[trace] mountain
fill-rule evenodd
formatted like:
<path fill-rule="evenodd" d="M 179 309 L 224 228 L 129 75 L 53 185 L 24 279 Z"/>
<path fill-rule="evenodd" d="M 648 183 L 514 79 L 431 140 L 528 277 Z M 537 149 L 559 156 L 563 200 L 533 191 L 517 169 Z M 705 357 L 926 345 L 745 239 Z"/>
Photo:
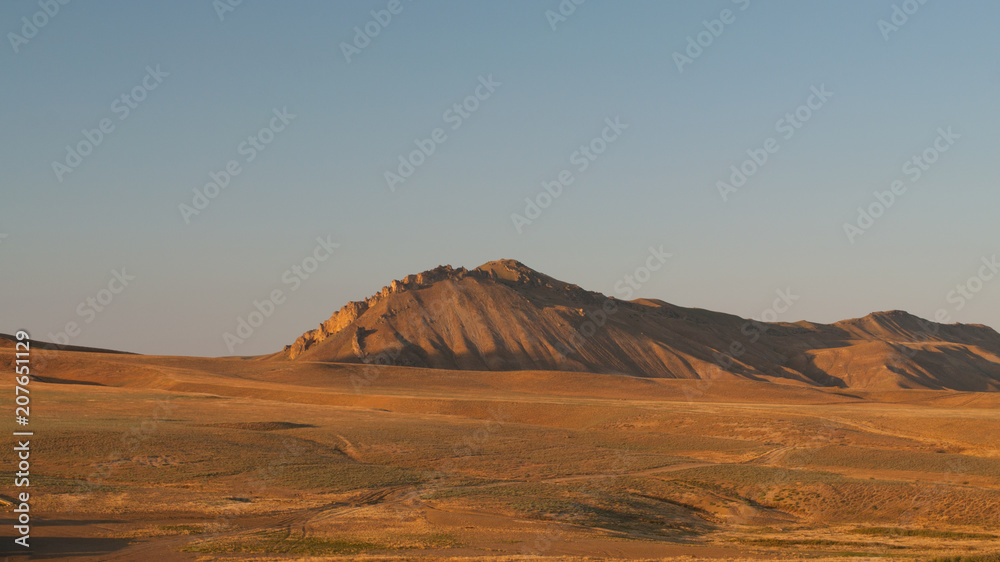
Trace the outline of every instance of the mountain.
<path fill-rule="evenodd" d="M 36 340 L 30 340 L 30 349 L 36 349 L 66 351 L 86 353 L 96 353 L 125 354 L 132 355 L 132 353 L 128 352 L 97 348 L 69 345 L 64 345 Z M 10 348 L 14 349 L 18 341 L 15 335 L 0 333 L 0 349 Z"/>
<path fill-rule="evenodd" d="M 937 324 L 900 311 L 881 312 L 829 325 L 810 323 L 763 323 L 723 313 L 680 307 L 655 299 L 619 300 L 549 277 L 513 260 L 498 260 L 471 270 L 443 266 L 395 281 L 367 300 L 348 303 L 314 330 L 308 331 L 277 355 L 286 360 L 382 364 L 483 371 L 537 370 L 574 371 L 661 378 L 704 379 L 745 379 L 793 384 L 875 389 L 915 388 L 978 391 L 1000 391 L 1000 334 L 985 325 Z"/>

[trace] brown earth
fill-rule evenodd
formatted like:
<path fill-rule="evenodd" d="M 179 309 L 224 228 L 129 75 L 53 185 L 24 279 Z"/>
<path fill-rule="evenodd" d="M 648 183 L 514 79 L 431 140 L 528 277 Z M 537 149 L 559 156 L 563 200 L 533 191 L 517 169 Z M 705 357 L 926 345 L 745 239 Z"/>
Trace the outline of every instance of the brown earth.
<path fill-rule="evenodd" d="M 725 378 L 692 380 L 549 371 L 467 371 L 307 361 L 162 357 L 37 349 L 30 358 L 40 378 L 31 382 L 31 503 L 33 559 L 102 560 L 387 560 L 678 559 L 757 560 L 917 560 L 1000 552 L 1000 394 L 919 389 L 849 389 Z M 14 349 L 0 348 L 0 365 L 11 372 Z M 11 447 L 0 454 L 2 466 L 15 466 Z M 3 554 L 21 560 L 8 538 Z M 9 376 L 2 392 L 12 397 Z"/>
<path fill-rule="evenodd" d="M 768 324 L 653 300 L 619 301 L 549 277 L 506 259 L 471 270 L 442 267 L 395 282 L 367 301 L 349 304 L 285 350 L 269 356 L 233 358 L 156 357 L 33 342 L 30 358 L 31 431 L 30 488 L 10 488 L 0 501 L 11 506 L 17 492 L 31 492 L 31 559 L 108 560 L 474 560 L 707 559 L 728 560 L 997 559 L 1000 548 L 1000 392 L 1000 347 L 1000 335 L 987 326 L 934 324 L 897 310 L 827 325 L 804 322 Z M 12 374 L 16 352 L 10 336 L 0 336 L 0 364 Z M 12 447 L 0 454 L 3 466 L 16 467 Z M 8 540 L 1 555 L 26 559 Z M 9 377 L 4 392 L 15 395 Z"/>

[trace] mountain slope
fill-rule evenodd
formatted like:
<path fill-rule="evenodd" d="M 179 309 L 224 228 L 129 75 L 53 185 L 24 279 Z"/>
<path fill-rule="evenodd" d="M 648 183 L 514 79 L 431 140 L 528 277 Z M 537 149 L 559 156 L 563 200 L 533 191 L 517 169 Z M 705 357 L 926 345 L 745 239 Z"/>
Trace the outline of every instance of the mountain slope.
<path fill-rule="evenodd" d="M 899 311 L 883 312 L 830 325 L 807 323 L 760 323 L 721 313 L 675 306 L 658 300 L 621 301 L 549 277 L 512 260 L 498 260 L 471 270 L 444 266 L 396 281 L 364 301 L 349 303 L 314 330 L 305 333 L 279 355 L 290 360 L 383 364 L 485 371 L 512 370 L 564 370 L 663 378 L 706 379 L 749 379 L 797 384 L 881 389 L 896 388 L 931 388 L 965 390 L 1000 390 L 1000 334 L 985 326 L 936 324 Z"/>

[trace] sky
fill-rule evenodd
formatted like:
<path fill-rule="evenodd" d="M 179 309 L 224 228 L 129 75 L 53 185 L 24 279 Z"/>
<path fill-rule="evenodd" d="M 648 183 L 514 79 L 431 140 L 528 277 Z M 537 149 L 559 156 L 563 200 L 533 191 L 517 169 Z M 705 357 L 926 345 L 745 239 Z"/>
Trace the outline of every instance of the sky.
<path fill-rule="evenodd" d="M 830 322 L 892 308 L 946 321 L 1000 325 L 999 222 L 1000 43 L 994 40 L 1000 5 L 994 2 L 708 0 L 696 2 L 566 0 L 471 2 L 420 0 L 335 2 L 185 1 L 180 2 L 20 0 L 0 3 L 2 131 L 0 146 L 0 333 L 28 330 L 35 339 L 153 354 L 245 355 L 275 352 L 352 300 L 364 299 L 395 279 L 444 264 L 469 267 L 509 257 L 551 276 L 617 297 L 647 297 L 759 319 Z M 644 270 L 652 251 L 670 255 L 656 271 Z M 226 339 L 257 310 L 239 342 Z M 774 307 L 779 292 L 794 304 Z"/>

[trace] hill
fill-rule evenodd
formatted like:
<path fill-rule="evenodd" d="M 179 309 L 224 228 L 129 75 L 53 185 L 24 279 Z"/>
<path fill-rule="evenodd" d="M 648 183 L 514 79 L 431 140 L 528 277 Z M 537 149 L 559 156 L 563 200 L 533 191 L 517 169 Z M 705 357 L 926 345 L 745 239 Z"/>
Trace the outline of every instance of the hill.
<path fill-rule="evenodd" d="M 378 364 L 478 371 L 550 370 L 682 379 L 743 379 L 797 384 L 886 390 L 910 388 L 991 391 L 1000 390 L 1000 334 L 985 325 L 937 324 L 900 311 L 881 312 L 829 325 L 810 323 L 765 323 L 707 310 L 679 307 L 656 299 L 618 300 L 542 274 L 514 260 L 498 260 L 471 270 L 443 266 L 395 281 L 367 300 L 348 303 L 315 329 L 307 332 L 277 355 L 286 360 Z"/>

